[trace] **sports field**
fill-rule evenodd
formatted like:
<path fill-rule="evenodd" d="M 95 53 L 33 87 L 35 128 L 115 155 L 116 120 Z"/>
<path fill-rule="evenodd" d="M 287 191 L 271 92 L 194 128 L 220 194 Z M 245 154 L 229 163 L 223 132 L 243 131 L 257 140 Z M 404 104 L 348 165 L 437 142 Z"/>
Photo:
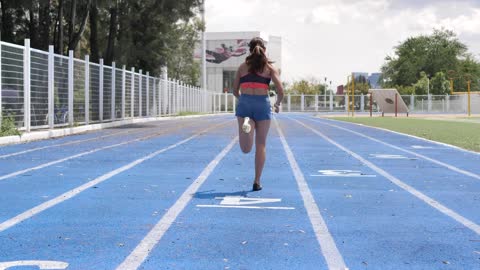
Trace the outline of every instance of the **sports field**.
<path fill-rule="evenodd" d="M 279 114 L 272 123 L 267 148 L 267 159 L 262 182 L 264 189 L 258 192 L 251 192 L 254 153 L 243 154 L 238 145 L 237 123 L 233 115 L 209 116 L 191 119 L 177 119 L 131 125 L 56 139 L 0 147 L 0 269 L 66 269 L 85 270 L 114 269 L 310 269 L 314 270 L 363 269 L 394 270 L 447 269 L 480 269 L 480 154 L 382 130 L 329 119 L 319 119 L 310 114 Z"/>
<path fill-rule="evenodd" d="M 453 145 L 470 150 L 480 152 L 480 118 L 475 117 L 471 118 L 462 117 L 458 118 L 451 118 L 429 117 L 428 119 L 414 118 L 375 117 L 359 117 L 355 118 L 351 117 L 334 117 L 333 119 L 355 123 L 376 127 L 388 129 L 394 131 L 408 134 L 431 140 Z"/>

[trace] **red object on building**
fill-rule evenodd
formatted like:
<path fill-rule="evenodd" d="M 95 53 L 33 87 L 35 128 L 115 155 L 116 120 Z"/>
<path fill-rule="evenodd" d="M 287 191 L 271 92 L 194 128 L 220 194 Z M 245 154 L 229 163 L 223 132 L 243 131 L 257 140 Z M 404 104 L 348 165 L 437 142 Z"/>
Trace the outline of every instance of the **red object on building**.
<path fill-rule="evenodd" d="M 344 85 L 339 85 L 338 87 L 337 85 L 337 90 L 336 95 L 343 95 L 344 93 Z"/>

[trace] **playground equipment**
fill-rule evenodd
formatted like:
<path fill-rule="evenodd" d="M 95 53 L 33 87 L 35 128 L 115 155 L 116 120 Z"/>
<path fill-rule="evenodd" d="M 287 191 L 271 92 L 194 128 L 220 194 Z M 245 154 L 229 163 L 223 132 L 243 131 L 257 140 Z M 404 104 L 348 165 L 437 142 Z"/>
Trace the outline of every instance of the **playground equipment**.
<path fill-rule="evenodd" d="M 375 101 L 379 109 L 382 113 L 382 117 L 387 113 L 394 113 L 396 118 L 398 115 L 398 113 L 405 113 L 409 117 L 409 110 L 407 106 L 396 89 L 369 89 L 370 99 L 370 117 L 372 117 L 372 107 L 373 101 Z"/>

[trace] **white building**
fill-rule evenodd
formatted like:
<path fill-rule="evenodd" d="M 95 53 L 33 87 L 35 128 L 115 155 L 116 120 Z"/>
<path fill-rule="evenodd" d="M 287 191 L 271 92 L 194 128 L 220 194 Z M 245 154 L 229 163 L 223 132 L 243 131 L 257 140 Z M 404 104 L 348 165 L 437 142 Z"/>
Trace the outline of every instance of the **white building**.
<path fill-rule="evenodd" d="M 275 66 L 281 71 L 281 54 L 282 44 L 281 37 L 270 36 L 268 37 L 259 32 L 206 32 L 207 72 L 207 89 L 219 92 L 233 92 L 233 82 L 235 77 L 235 73 L 239 66 L 249 54 L 249 48 L 248 44 L 251 39 L 255 37 L 260 37 L 264 39 L 266 43 L 268 57 L 273 61 Z M 195 58 L 200 60 L 201 54 L 201 48 L 198 46 L 195 53 Z"/>

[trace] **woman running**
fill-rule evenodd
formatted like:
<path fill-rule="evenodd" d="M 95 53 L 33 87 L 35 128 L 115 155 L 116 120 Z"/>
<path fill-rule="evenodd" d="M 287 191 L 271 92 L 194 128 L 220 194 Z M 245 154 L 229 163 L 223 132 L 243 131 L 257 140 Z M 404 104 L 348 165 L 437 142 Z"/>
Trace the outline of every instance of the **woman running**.
<path fill-rule="evenodd" d="M 241 64 L 237 71 L 234 83 L 234 95 L 239 99 L 236 111 L 239 129 L 239 138 L 241 150 L 245 153 L 249 153 L 252 148 L 255 136 L 256 153 L 255 154 L 255 177 L 253 185 L 253 191 L 257 191 L 262 189 L 260 180 L 266 157 L 266 138 L 269 130 L 271 115 L 271 106 L 269 96 L 269 84 L 272 79 L 277 90 L 277 99 L 274 105 L 274 111 L 278 114 L 283 96 L 283 89 L 278 70 L 273 67 L 266 55 L 266 48 L 263 39 L 258 37 L 252 39 L 249 44 L 250 55 L 247 57 L 245 62 Z"/>

